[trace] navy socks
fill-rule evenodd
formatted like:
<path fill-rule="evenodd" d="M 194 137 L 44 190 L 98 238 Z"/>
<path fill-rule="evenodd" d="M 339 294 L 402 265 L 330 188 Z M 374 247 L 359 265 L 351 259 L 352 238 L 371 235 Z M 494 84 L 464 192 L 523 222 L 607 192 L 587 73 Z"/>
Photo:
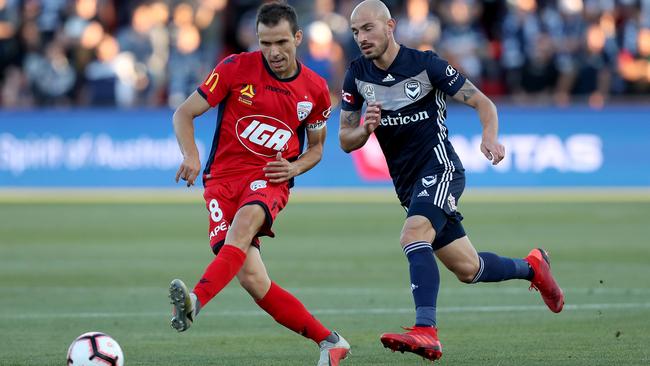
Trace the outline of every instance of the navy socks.
<path fill-rule="evenodd" d="M 409 262 L 409 268 L 412 293 L 416 309 L 416 326 L 436 326 L 436 311 L 437 297 L 440 284 L 440 275 L 433 252 L 431 244 L 425 241 L 419 241 L 406 245 L 403 250 Z M 479 270 L 471 283 L 484 282 L 498 282 L 513 279 L 532 279 L 533 271 L 525 260 L 517 258 L 502 257 L 490 252 L 479 252 Z"/>
<path fill-rule="evenodd" d="M 409 263 L 412 294 L 414 299 L 416 310 L 416 326 L 435 326 L 436 322 L 436 306 L 438 291 L 440 283 L 440 277 L 437 265 L 433 253 L 431 244 L 425 241 L 421 241 L 408 244 L 403 249 Z"/>
<path fill-rule="evenodd" d="M 490 252 L 479 252 L 479 270 L 471 283 L 484 282 L 498 282 L 513 279 L 532 279 L 533 273 L 527 262 L 523 259 L 515 258 L 502 257 Z"/>

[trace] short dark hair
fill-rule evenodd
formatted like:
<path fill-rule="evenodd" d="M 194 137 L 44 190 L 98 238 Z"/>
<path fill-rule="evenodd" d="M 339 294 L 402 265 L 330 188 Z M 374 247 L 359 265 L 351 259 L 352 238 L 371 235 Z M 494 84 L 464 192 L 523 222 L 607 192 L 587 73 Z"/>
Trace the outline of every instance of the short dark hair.
<path fill-rule="evenodd" d="M 288 21 L 291 28 L 292 33 L 295 34 L 299 31 L 296 11 L 293 7 L 285 3 L 271 2 L 262 5 L 258 10 L 256 24 L 256 31 L 260 23 L 270 27 L 276 26 L 280 21 L 284 19 Z"/>

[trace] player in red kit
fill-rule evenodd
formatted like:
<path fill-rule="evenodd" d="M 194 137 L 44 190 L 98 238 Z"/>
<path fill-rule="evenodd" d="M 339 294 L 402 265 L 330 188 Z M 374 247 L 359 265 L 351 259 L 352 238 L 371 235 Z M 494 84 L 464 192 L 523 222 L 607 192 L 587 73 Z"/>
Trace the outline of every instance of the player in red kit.
<path fill-rule="evenodd" d="M 278 323 L 316 342 L 321 349 L 318 366 L 336 365 L 348 354 L 350 346 L 344 338 L 325 327 L 311 315 L 300 301 L 270 279 L 259 252 L 259 236 L 275 236 L 271 230 L 274 219 L 287 203 L 294 177 L 314 167 L 321 158 L 330 108 L 329 92 L 325 80 L 296 60 L 296 49 L 302 39 L 302 31 L 298 29 L 296 12 L 287 4 L 270 3 L 260 7 L 256 21 L 260 51 L 231 55 L 218 64 L 201 85 L 174 113 L 174 128 L 183 156 L 183 161 L 176 175 L 176 180 L 182 179 L 192 186 L 200 171 L 200 162 L 194 136 L 193 119 L 218 104 L 218 116 L 212 148 L 204 172 L 204 196 L 209 214 L 209 241 L 215 256 L 191 293 L 181 280 L 174 279 L 169 287 L 173 309 L 171 326 L 181 333 L 190 327 L 201 309 L 235 277 L 262 309 L 269 313 Z M 307 147 L 302 151 L 305 135 Z"/>

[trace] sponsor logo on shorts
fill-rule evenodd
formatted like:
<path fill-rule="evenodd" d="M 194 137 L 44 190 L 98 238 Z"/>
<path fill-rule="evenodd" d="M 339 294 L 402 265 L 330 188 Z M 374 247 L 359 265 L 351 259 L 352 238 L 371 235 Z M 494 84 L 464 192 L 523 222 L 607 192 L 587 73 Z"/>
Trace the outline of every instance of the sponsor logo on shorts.
<path fill-rule="evenodd" d="M 449 194 L 448 199 L 448 204 L 451 211 L 455 211 L 457 210 L 456 201 L 455 197 L 451 194 Z"/>
<path fill-rule="evenodd" d="M 257 181 L 253 181 L 250 185 L 250 189 L 253 191 L 257 191 L 258 189 L 262 189 L 267 187 L 267 181 L 263 180 L 255 180 Z"/>
<path fill-rule="evenodd" d="M 229 224 L 224 220 L 218 225 L 210 232 L 209 237 L 210 240 L 215 237 L 221 232 L 224 232 L 228 230 L 229 228 Z"/>
<path fill-rule="evenodd" d="M 421 179 L 422 185 L 426 188 L 428 188 L 436 184 L 437 182 L 437 176 L 426 176 Z"/>
<path fill-rule="evenodd" d="M 424 190 L 420 192 L 417 196 L 418 197 L 428 197 L 430 196 L 427 190 L 425 188 Z"/>

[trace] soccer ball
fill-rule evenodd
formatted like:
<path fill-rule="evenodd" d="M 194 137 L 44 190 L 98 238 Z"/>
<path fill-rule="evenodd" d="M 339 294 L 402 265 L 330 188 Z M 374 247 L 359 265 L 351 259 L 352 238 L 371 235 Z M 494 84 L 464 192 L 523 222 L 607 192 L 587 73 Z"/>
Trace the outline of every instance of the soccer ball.
<path fill-rule="evenodd" d="M 118 343 L 112 337 L 100 332 L 87 332 L 76 338 L 69 347 L 67 355 L 67 366 L 123 366 L 124 362 L 124 358 L 122 350 Z"/>

